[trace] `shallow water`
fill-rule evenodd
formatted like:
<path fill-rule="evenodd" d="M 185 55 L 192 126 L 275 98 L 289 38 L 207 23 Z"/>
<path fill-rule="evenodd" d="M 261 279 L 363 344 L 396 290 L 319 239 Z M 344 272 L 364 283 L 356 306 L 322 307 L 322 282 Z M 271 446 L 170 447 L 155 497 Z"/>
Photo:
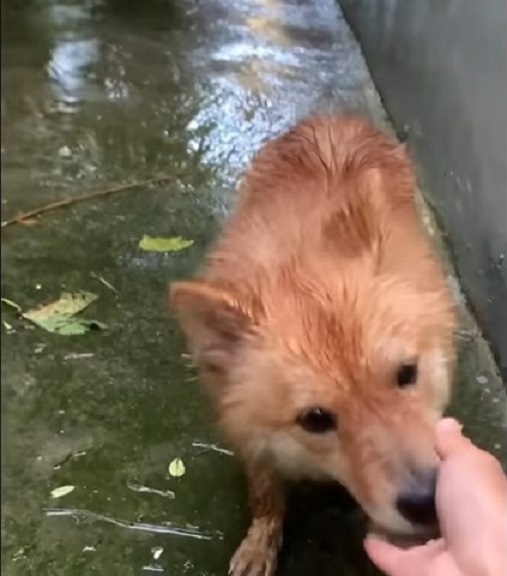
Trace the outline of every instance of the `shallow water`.
<path fill-rule="evenodd" d="M 89 290 L 100 297 L 85 314 L 108 324 L 108 330 L 74 338 L 52 335 L 24 323 L 3 307 L 2 362 L 2 567 L 7 575 L 68 576 L 86 574 L 132 575 L 151 574 L 206 576 L 222 575 L 248 521 L 242 476 L 233 459 L 221 446 L 184 353 L 182 338 L 166 311 L 167 282 L 193 271 L 232 201 L 235 178 L 260 143 L 308 112 L 355 107 L 385 125 L 386 118 L 358 48 L 335 3 L 264 0 L 97 1 L 2 0 L 2 220 L 51 201 L 126 182 L 162 177 L 166 180 L 46 214 L 30 225 L 15 225 L 2 231 L 2 294 L 25 308 L 55 299 L 64 290 Z M 338 574 L 363 575 L 374 573 L 361 552 L 362 516 L 343 494 L 303 490 L 294 496 L 279 573 L 290 575 Z M 462 386 L 458 410 L 466 419 L 470 432 L 492 451 L 505 456 L 505 398 L 485 345 L 472 325 L 463 341 Z M 192 248 L 170 255 L 140 252 L 137 241 L 145 234 L 194 239 Z M 168 478 L 168 465 L 175 456 L 184 459 L 187 471 L 182 478 Z M 65 484 L 76 487 L 67 496 L 52 500 L 50 491 Z"/>

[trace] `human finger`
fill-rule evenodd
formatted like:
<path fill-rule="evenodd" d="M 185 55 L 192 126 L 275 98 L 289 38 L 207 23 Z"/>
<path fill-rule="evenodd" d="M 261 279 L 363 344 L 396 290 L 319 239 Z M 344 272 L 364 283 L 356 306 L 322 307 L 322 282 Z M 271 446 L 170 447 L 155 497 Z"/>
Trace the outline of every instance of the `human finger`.
<path fill-rule="evenodd" d="M 427 576 L 430 571 L 430 565 L 437 555 L 443 551 L 445 544 L 443 540 L 435 540 L 421 546 L 417 546 L 409 549 L 400 548 L 388 542 L 370 536 L 365 539 L 364 546 L 367 554 L 372 562 L 383 572 L 389 576 Z"/>
<path fill-rule="evenodd" d="M 465 449 L 469 449 L 473 445 L 469 439 L 462 435 L 462 427 L 459 422 L 452 418 L 444 418 L 437 423 L 435 431 L 436 433 L 436 449 L 441 458 L 445 459 L 452 455 Z"/>

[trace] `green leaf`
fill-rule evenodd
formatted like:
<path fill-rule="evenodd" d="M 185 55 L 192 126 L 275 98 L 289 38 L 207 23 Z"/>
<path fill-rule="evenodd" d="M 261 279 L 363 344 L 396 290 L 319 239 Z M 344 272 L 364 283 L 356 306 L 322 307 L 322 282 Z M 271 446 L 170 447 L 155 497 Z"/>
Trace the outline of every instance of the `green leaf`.
<path fill-rule="evenodd" d="M 90 320 L 69 315 L 59 315 L 47 319 L 39 323 L 39 326 L 50 332 L 65 336 L 81 335 L 93 330 L 103 330 L 107 328 L 106 324 L 94 320 Z"/>
<path fill-rule="evenodd" d="M 60 298 L 56 301 L 33 310 L 22 313 L 22 316 L 33 323 L 49 332 L 65 336 L 80 335 L 84 334 L 92 330 L 101 330 L 106 328 L 106 325 L 97 321 L 82 318 L 75 316 L 81 312 L 97 299 L 96 295 L 86 292 L 78 292 L 76 293 L 63 293 Z"/>
<path fill-rule="evenodd" d="M 62 316 L 72 316 L 81 312 L 97 299 L 97 295 L 87 292 L 78 292 L 74 293 L 62 293 L 60 297 L 57 301 L 23 313 L 23 317 L 31 321 L 36 324 L 47 321 L 50 318 Z"/>
<path fill-rule="evenodd" d="M 144 236 L 139 242 L 139 246 L 143 251 L 158 252 L 175 252 L 183 250 L 192 246 L 194 242 L 193 240 L 185 239 L 179 236 L 168 238 Z"/>
<path fill-rule="evenodd" d="M 176 478 L 181 477 L 185 474 L 186 470 L 186 468 L 183 462 L 180 458 L 176 458 L 170 462 L 168 469 L 169 475 Z"/>

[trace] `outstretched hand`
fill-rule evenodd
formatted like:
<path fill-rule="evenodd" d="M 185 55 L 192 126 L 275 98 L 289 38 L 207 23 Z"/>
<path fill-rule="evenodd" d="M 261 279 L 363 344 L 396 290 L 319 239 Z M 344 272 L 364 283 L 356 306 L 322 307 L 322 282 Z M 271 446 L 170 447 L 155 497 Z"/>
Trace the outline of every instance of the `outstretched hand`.
<path fill-rule="evenodd" d="M 505 576 L 507 572 L 507 480 L 498 461 L 491 455 L 473 445 L 471 441 L 462 435 L 460 424 L 452 419 L 444 419 L 438 423 L 436 433 L 436 447 L 441 459 L 436 488 L 436 504 L 442 538 L 406 550 L 369 536 L 365 542 L 365 549 L 372 562 L 388 576 Z"/>

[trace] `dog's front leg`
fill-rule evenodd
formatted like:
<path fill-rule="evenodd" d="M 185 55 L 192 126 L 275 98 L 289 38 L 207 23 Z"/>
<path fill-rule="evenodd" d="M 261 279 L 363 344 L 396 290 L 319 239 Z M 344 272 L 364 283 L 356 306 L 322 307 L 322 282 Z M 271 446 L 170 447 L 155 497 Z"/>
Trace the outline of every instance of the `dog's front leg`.
<path fill-rule="evenodd" d="M 247 468 L 247 476 L 250 506 L 253 518 L 247 534 L 231 560 L 229 574 L 233 576 L 272 576 L 276 568 L 278 552 L 282 541 L 282 534 L 285 503 L 283 488 L 277 477 L 271 470 L 252 466 Z"/>

